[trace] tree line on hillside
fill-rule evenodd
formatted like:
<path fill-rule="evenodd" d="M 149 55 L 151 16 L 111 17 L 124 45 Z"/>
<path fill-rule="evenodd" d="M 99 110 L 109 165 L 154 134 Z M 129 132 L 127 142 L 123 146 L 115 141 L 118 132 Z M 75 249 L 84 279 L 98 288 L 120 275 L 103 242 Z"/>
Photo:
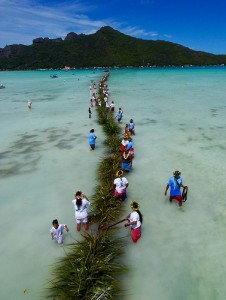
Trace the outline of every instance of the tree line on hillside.
<path fill-rule="evenodd" d="M 73 68 L 100 67 L 111 67 L 115 66 L 119 67 L 132 66 L 136 67 L 141 66 L 157 66 L 208 65 L 219 65 L 226 64 L 226 55 L 215 55 L 210 53 L 195 51 L 181 45 L 169 42 L 159 40 L 155 41 L 151 40 L 144 40 L 136 38 L 123 34 L 107 26 L 101 28 L 94 34 L 87 35 L 83 34 L 69 33 L 65 39 L 60 39 L 38 38 L 33 40 L 33 44 L 28 46 L 22 45 L 10 45 L 0 49 L 0 70 L 21 70 L 44 69 L 60 69 L 67 65 Z"/>

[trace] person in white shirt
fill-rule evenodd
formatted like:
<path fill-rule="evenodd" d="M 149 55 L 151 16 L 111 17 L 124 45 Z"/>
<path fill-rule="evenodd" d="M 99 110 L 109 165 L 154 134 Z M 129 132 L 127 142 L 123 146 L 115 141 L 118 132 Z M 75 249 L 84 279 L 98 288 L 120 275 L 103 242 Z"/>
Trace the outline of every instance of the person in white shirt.
<path fill-rule="evenodd" d="M 59 244 L 63 244 L 63 234 L 64 228 L 68 233 L 69 229 L 68 226 L 65 224 L 59 224 L 57 219 L 54 219 L 52 223 L 53 227 L 50 229 L 50 233 L 53 241 L 55 238 L 55 241 Z"/>
<path fill-rule="evenodd" d="M 129 184 L 127 179 L 125 178 L 127 177 L 123 177 L 123 172 L 124 171 L 120 170 L 116 172 L 116 177 L 113 184 L 114 188 L 114 194 L 115 198 L 120 200 L 123 201 L 126 199 L 127 195 L 126 191 Z"/>
<path fill-rule="evenodd" d="M 32 102 L 29 100 L 27 104 L 28 108 L 31 109 L 32 107 Z"/>
<path fill-rule="evenodd" d="M 112 101 L 110 105 L 110 110 L 113 114 L 114 113 L 115 107 L 114 101 Z"/>
<path fill-rule="evenodd" d="M 81 223 L 85 224 L 84 225 L 84 229 L 86 232 L 89 228 L 88 217 L 88 208 L 90 204 L 88 197 L 80 190 L 75 193 L 75 199 L 72 200 L 72 204 L 74 205 L 75 213 L 75 218 L 77 225 L 77 231 L 79 232 L 81 229 Z"/>
<path fill-rule="evenodd" d="M 141 227 L 143 219 L 143 217 L 140 211 L 139 210 L 139 204 L 135 201 L 131 201 L 130 205 L 132 210 L 132 212 L 124 219 L 128 221 L 124 226 L 126 226 L 124 227 L 130 226 L 131 230 L 131 237 L 134 243 L 136 243 L 141 236 Z"/>

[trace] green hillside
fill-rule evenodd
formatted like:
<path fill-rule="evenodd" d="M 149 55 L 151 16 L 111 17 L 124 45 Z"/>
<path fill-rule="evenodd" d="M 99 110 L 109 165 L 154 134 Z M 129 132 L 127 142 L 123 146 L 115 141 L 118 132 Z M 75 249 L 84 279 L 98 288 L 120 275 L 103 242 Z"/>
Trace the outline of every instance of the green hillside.
<path fill-rule="evenodd" d="M 101 66 L 106 67 L 117 66 L 121 67 L 126 66 L 167 66 L 172 65 L 176 66 L 187 65 L 213 65 L 226 64 L 226 55 L 216 55 L 199 51 L 195 51 L 181 45 L 164 41 L 155 41 L 138 39 L 121 33 L 109 27 L 103 27 L 94 34 L 87 35 L 83 34 L 78 35 L 70 32 L 64 40 L 60 39 L 38 38 L 33 40 L 33 44 L 29 46 L 19 45 L 11 45 L 4 48 L 0 49 L 0 70 L 17 70 L 47 68 L 51 68 L 55 69 L 62 68 L 66 65 L 77 68 Z"/>

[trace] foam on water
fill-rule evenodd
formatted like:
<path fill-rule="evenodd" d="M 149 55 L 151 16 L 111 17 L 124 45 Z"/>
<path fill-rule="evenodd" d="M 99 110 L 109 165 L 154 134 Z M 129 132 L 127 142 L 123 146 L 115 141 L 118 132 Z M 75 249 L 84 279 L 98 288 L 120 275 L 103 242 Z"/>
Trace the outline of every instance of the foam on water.
<path fill-rule="evenodd" d="M 224 282 L 225 268 L 226 230 L 225 187 L 226 109 L 226 69 L 222 68 L 154 69 L 139 69 L 112 70 L 108 83 L 116 108 L 122 107 L 124 114 L 122 126 L 132 117 L 136 123 L 135 154 L 132 173 L 127 177 L 130 183 L 125 208 L 129 212 L 129 201 L 134 198 L 139 202 L 144 216 L 143 234 L 137 245 L 132 244 L 127 229 L 120 225 L 128 243 L 124 260 L 130 267 L 130 271 L 122 280 L 122 287 L 128 291 L 124 299 L 156 299 L 160 300 L 191 299 L 224 299 L 226 292 Z M 65 243 L 79 237 L 75 232 L 74 214 L 71 200 L 75 189 L 81 188 L 90 196 L 94 191 L 96 175 L 95 170 L 98 162 L 103 153 L 103 135 L 94 118 L 88 120 L 89 92 L 89 80 L 97 80 L 104 74 L 100 71 L 94 73 L 88 70 L 65 73 L 61 72 L 58 79 L 49 79 L 49 72 L 0 72 L 0 81 L 7 87 L 0 91 L 0 129 L 1 133 L 0 158 L 1 193 L 0 204 L 4 237 L 0 246 L 1 260 L 1 271 L 0 278 L 2 299 L 24 299 L 23 289 L 28 287 L 27 299 L 38 299 L 50 276 L 50 265 L 60 256 L 64 255 L 63 248 L 55 245 L 50 239 L 49 230 L 52 219 L 57 217 L 59 221 L 68 223 L 70 231 L 65 237 Z M 170 204 L 164 193 L 167 180 L 176 169 L 180 170 L 185 184 L 189 186 L 189 198 L 182 209 L 178 209 L 175 202 Z M 97 148 L 94 152 L 89 152 L 87 137 L 89 131 L 93 126 L 98 137 Z M 25 105 L 30 98 L 34 104 L 30 112 Z"/>

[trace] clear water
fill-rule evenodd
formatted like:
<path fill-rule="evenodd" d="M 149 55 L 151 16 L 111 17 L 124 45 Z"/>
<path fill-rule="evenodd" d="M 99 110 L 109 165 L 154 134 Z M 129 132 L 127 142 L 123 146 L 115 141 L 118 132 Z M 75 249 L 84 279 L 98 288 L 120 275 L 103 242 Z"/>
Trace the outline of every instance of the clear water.
<path fill-rule="evenodd" d="M 124 299 L 156 299 L 160 300 L 191 299 L 225 299 L 226 289 L 224 282 L 226 266 L 225 258 L 226 240 L 225 178 L 226 120 L 226 67 L 206 68 L 136 69 L 112 70 L 108 84 L 111 92 L 111 98 L 124 112 L 122 127 L 133 117 L 136 124 L 135 155 L 132 172 L 127 177 L 129 181 L 128 196 L 125 208 L 129 212 L 129 200 L 136 199 L 140 204 L 140 209 L 144 216 L 143 235 L 136 246 L 131 243 L 127 228 L 122 227 L 122 233 L 128 241 L 124 262 L 130 266 L 130 271 L 122 280 L 122 287 L 128 291 Z M 0 203 L 3 237 L 0 246 L 1 271 L 0 276 L 0 299 L 39 299 L 50 278 L 51 266 L 59 256 L 64 255 L 64 250 L 52 242 L 49 233 L 52 219 L 56 218 L 68 224 L 70 231 L 65 237 L 65 244 L 79 237 L 75 230 L 74 213 L 71 201 L 74 191 L 79 188 L 92 195 L 96 182 L 96 167 L 103 154 L 103 134 L 96 122 L 95 111 L 90 121 L 88 117 L 90 79 L 96 81 L 103 75 L 103 71 L 80 70 L 72 72 L 60 72 L 57 79 L 49 79 L 50 71 L 19 72 L 0 72 L 0 80 L 7 88 L 0 90 L 0 130 L 1 134 L 0 157 L 0 180 L 1 184 Z M 164 193 L 167 180 L 177 168 L 181 171 L 184 184 L 189 185 L 189 197 L 182 209 L 178 209 L 176 203 L 170 204 Z M 97 149 L 91 153 L 88 146 L 88 131 L 94 127 L 97 135 Z M 27 107 L 27 100 L 34 102 L 31 112 Z"/>

